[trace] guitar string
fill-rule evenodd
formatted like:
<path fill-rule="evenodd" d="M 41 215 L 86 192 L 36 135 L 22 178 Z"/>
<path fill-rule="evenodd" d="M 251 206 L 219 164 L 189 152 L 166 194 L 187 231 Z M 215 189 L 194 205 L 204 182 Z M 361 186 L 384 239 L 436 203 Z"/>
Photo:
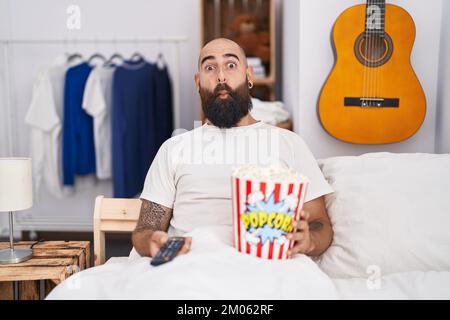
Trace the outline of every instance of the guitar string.
<path fill-rule="evenodd" d="M 373 32 L 374 38 L 374 48 L 372 54 L 373 54 L 372 59 L 372 64 L 374 75 L 373 92 L 371 97 L 376 98 L 377 78 L 377 70 L 376 65 L 377 61 L 378 41 L 378 32 L 379 12 L 379 7 L 376 0 L 375 1 L 374 6 L 375 4 L 374 29 L 374 34 Z M 372 105 L 373 107 L 375 103 L 376 105 L 376 101 L 372 101 Z"/>
<path fill-rule="evenodd" d="M 366 70 L 366 62 L 364 58 L 363 61 L 363 80 L 361 84 L 361 98 L 364 98 L 365 90 Z M 367 26 L 366 28 L 367 22 L 367 7 L 366 5 L 365 14 L 364 25 L 364 29 L 363 36 L 361 41 L 364 41 L 364 46 L 365 44 L 366 46 L 366 42 Z M 358 54 L 362 55 L 361 54 L 363 46 L 362 45 L 363 43 L 361 42 L 362 43 L 358 43 Z M 363 101 L 362 99 L 360 100 L 361 106 L 362 108 L 363 106 Z"/>
<path fill-rule="evenodd" d="M 378 58 L 377 75 L 376 98 L 382 99 L 380 92 L 383 92 L 383 78 L 382 59 L 385 55 L 388 49 L 386 45 L 385 36 L 385 32 L 384 28 L 385 24 L 385 0 L 378 0 L 379 10 L 380 14 L 379 21 L 378 48 L 379 57 Z"/>
<path fill-rule="evenodd" d="M 384 41 L 382 35 L 382 29 L 383 31 L 382 25 L 383 9 L 382 0 L 378 0 L 379 12 L 379 24 L 378 28 L 379 28 L 377 37 L 378 41 L 377 53 L 377 73 L 376 98 L 381 98 L 380 95 L 380 90 L 382 78 L 380 72 L 381 74 L 381 65 L 378 65 L 381 61 L 382 56 L 383 58 L 384 51 L 383 53 Z M 377 102 L 377 106 L 379 102 Z"/>
<path fill-rule="evenodd" d="M 369 97 L 368 103 L 370 108 L 371 101 L 370 103 L 370 98 L 372 95 L 373 75 L 372 61 L 373 51 L 373 18 L 374 12 L 373 14 L 372 0 L 370 3 L 370 30 L 369 38 L 370 36 L 369 49 L 369 66 L 370 70 L 369 75 L 369 92 L 368 99 Z"/>
<path fill-rule="evenodd" d="M 366 81 L 365 87 L 366 85 L 366 91 L 364 95 L 364 100 L 367 104 L 367 97 L 369 96 L 370 82 L 370 63 L 369 59 L 370 45 L 370 36 L 369 27 L 370 11 L 370 0 L 368 2 L 367 13 L 367 23 L 366 28 L 367 32 L 366 43 L 366 50 L 365 54 L 366 58 L 366 70 L 367 74 Z"/>
<path fill-rule="evenodd" d="M 380 12 L 380 8 L 378 2 L 378 0 L 375 0 L 374 6 L 375 4 L 376 8 L 376 14 L 374 24 L 374 40 L 373 61 L 374 79 L 373 94 L 373 98 L 377 99 L 378 72 L 378 68 L 377 65 L 378 61 L 379 41 L 379 36 L 378 31 L 379 33 Z M 376 106 L 377 103 L 375 99 L 375 101 L 373 101 L 372 106 Z"/>
<path fill-rule="evenodd" d="M 368 61 L 367 57 L 368 51 L 367 52 L 368 46 L 368 20 L 369 16 L 368 12 L 370 5 L 369 6 L 370 0 L 368 0 L 365 11 L 365 33 L 363 38 L 364 44 L 365 50 L 364 48 L 363 59 L 364 63 L 363 84 L 363 91 L 361 103 L 361 107 L 363 107 L 363 104 L 366 98 L 367 90 L 368 78 L 367 80 L 368 74 Z"/>
<path fill-rule="evenodd" d="M 379 68 L 378 64 L 380 60 L 381 44 L 380 42 L 381 38 L 380 34 L 381 30 L 381 14 L 382 14 L 380 5 L 379 0 L 375 0 L 374 4 L 376 7 L 376 12 L 374 28 L 374 44 L 373 57 L 374 79 L 373 98 L 378 99 L 379 93 L 378 89 L 379 83 Z M 378 106 L 379 101 L 375 100 L 373 102 L 373 106 Z"/>
<path fill-rule="evenodd" d="M 376 12 L 375 21 L 374 28 L 375 26 L 374 35 L 374 46 L 373 57 L 374 79 L 374 87 L 373 98 L 378 99 L 379 97 L 379 92 L 380 70 L 379 68 L 380 56 L 382 45 L 380 41 L 381 39 L 381 22 L 382 8 L 379 0 L 375 0 Z M 373 103 L 374 106 L 378 106 L 379 101 L 375 100 Z"/>
<path fill-rule="evenodd" d="M 373 10 L 373 3 L 371 0 L 370 5 L 371 12 L 370 10 L 371 22 L 370 20 L 371 27 L 370 31 L 369 56 L 369 65 L 370 69 L 369 74 L 369 80 L 370 78 L 369 85 L 368 106 L 371 107 L 372 101 L 370 100 L 373 94 L 374 77 L 373 62 L 374 38 L 374 31 L 375 27 L 374 25 L 375 13 Z"/>
<path fill-rule="evenodd" d="M 386 14 L 386 2 L 387 1 L 383 0 L 381 2 L 381 15 L 382 13 L 381 20 L 382 35 L 381 39 L 382 43 L 382 48 L 384 48 L 383 55 L 383 57 L 388 54 L 388 50 L 389 50 L 388 44 L 386 40 L 385 24 Z M 384 71 L 384 67 L 383 69 L 381 65 L 380 67 L 380 92 L 383 92 L 383 83 L 384 75 L 383 77 Z M 379 97 L 382 98 L 384 97 Z"/>
<path fill-rule="evenodd" d="M 376 42 L 375 44 L 376 39 L 374 35 L 375 35 L 376 27 L 376 15 L 377 13 L 373 6 L 374 6 L 374 2 L 372 0 L 371 5 L 372 10 L 371 13 L 371 30 L 370 39 L 371 37 L 370 44 L 370 80 L 369 89 L 370 87 L 369 96 L 369 107 L 373 107 L 373 103 L 372 99 L 374 94 L 375 77 L 374 62 L 373 64 L 374 58 L 374 53 Z"/>

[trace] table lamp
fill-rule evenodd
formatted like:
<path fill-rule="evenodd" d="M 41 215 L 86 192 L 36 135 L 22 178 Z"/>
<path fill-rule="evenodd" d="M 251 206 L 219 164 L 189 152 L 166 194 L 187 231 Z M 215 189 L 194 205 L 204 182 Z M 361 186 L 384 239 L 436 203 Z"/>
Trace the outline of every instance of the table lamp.
<path fill-rule="evenodd" d="M 25 261 L 32 257 L 32 249 L 15 249 L 13 241 L 13 211 L 29 209 L 32 205 L 32 195 L 31 158 L 0 158 L 0 212 L 9 212 L 9 225 L 10 249 L 0 250 L 0 264 L 6 264 L 17 263 Z"/>

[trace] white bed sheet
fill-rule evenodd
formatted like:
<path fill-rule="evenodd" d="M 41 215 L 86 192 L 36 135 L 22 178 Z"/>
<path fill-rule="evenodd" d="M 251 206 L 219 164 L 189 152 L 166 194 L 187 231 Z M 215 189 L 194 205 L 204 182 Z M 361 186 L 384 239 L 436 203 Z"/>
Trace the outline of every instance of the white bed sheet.
<path fill-rule="evenodd" d="M 430 271 L 426 272 L 420 271 L 405 272 L 381 276 L 379 280 L 375 278 L 365 279 L 361 278 L 339 279 L 333 279 L 337 291 L 340 299 L 353 299 L 358 300 L 369 299 L 374 300 L 385 299 L 389 300 L 406 299 L 415 299 L 424 300 L 431 299 L 446 300 L 450 299 L 450 272 L 446 271 Z"/>
<path fill-rule="evenodd" d="M 360 278 L 338 279 L 332 279 L 337 291 L 338 298 L 346 300 L 361 300 L 368 299 L 373 300 L 386 299 L 390 300 L 405 299 L 427 299 L 450 300 L 450 271 L 430 271 L 426 272 L 418 271 L 413 271 L 388 275 L 377 278 L 371 277 L 366 279 Z M 113 257 L 105 263 L 126 263 L 130 257 Z"/>
<path fill-rule="evenodd" d="M 75 274 L 52 290 L 47 299 L 240 299 L 337 299 L 338 295 L 330 278 L 307 256 L 299 255 L 293 259 L 282 261 L 272 261 L 250 256 L 237 252 L 232 245 L 232 229 L 228 227 L 199 228 L 192 233 L 193 241 L 190 253 L 178 257 L 171 262 L 157 267 L 151 267 L 149 258 L 135 257 L 113 260 L 101 266 L 91 268 Z"/>
<path fill-rule="evenodd" d="M 406 299 L 450 299 L 450 271 L 406 272 L 382 276 L 379 281 L 373 277 L 367 278 L 331 279 L 309 258 L 303 255 L 298 255 L 293 259 L 285 261 L 270 261 L 245 255 L 237 252 L 232 246 L 231 228 L 215 228 L 198 229 L 192 234 L 193 242 L 190 254 L 178 257 L 170 263 L 157 267 L 150 266 L 150 259 L 135 256 L 112 258 L 102 265 L 75 274 L 59 285 L 50 293 L 47 299 L 231 299 Z"/>

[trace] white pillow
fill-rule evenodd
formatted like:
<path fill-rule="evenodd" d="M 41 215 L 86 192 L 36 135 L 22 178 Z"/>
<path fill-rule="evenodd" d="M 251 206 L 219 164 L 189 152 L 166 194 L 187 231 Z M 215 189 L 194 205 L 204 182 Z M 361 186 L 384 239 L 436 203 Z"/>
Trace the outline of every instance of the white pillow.
<path fill-rule="evenodd" d="M 407 271 L 450 270 L 450 155 L 418 154 L 369 153 L 359 156 L 337 157 L 319 160 L 319 165 L 335 192 L 326 196 L 325 201 L 334 231 L 334 238 L 331 246 L 318 260 L 319 266 L 330 276 L 334 278 L 361 277 L 367 278 L 372 272 L 380 272 L 381 275 Z"/>

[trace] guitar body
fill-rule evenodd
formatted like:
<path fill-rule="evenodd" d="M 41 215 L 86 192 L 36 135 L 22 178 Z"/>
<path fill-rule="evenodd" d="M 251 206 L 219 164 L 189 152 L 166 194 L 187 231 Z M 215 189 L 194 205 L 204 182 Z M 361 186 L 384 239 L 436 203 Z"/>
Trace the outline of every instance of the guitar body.
<path fill-rule="evenodd" d="M 349 8 L 340 15 L 335 23 L 332 35 L 336 58 L 334 67 L 322 89 L 318 105 L 318 114 L 323 127 L 329 134 L 342 141 L 358 144 L 382 144 L 398 142 L 411 137 L 420 127 L 424 120 L 426 112 L 426 100 L 424 92 L 410 62 L 410 57 L 415 37 L 415 26 L 410 14 L 398 6 L 386 4 L 385 15 L 385 36 L 364 40 L 366 17 L 366 5 L 357 5 Z M 381 101 L 387 105 L 377 105 L 377 101 Z"/>

